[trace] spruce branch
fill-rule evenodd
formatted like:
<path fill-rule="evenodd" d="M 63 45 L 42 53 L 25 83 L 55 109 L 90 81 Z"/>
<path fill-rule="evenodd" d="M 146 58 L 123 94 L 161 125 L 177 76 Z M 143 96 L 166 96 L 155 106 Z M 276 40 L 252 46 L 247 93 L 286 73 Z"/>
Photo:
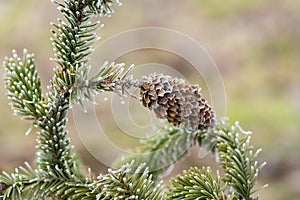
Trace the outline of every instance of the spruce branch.
<path fill-rule="evenodd" d="M 35 120 L 40 117 L 39 108 L 37 104 L 43 99 L 42 94 L 40 78 L 37 73 L 37 71 L 34 62 L 34 58 L 33 54 L 29 54 L 26 48 L 23 52 L 23 59 L 18 56 L 15 50 L 13 50 L 11 58 L 5 58 L 3 65 L 6 71 L 5 81 L 5 85 L 7 90 L 7 95 L 11 103 L 12 109 L 15 115 L 22 116 L 22 119 L 26 119 Z"/>
<path fill-rule="evenodd" d="M 113 6 L 114 5 L 122 6 L 120 5 L 122 5 L 119 0 L 87 0 L 87 4 L 88 4 L 90 10 L 95 13 L 99 14 L 101 16 L 110 16 L 114 13 Z"/>
<path fill-rule="evenodd" d="M 2 185 L 13 185 L 10 187 L 8 187 L 4 194 L 3 198 L 6 199 L 21 200 L 25 198 L 33 200 L 46 199 L 46 197 L 50 197 L 54 198 L 56 197 L 60 197 L 60 199 L 81 199 L 81 197 L 86 197 L 87 191 L 91 191 L 93 189 L 88 185 L 91 183 L 91 179 L 86 179 L 86 183 L 77 183 L 73 181 L 54 174 L 51 171 L 35 170 L 27 163 L 25 163 L 25 167 L 20 167 L 16 169 L 14 173 L 9 174 L 5 172 L 0 178 Z M 85 191 L 84 195 L 81 191 Z"/>
<path fill-rule="evenodd" d="M 112 5 L 120 3 L 117 1 L 89 0 L 71 0 L 69 1 L 64 1 L 64 4 L 57 1 L 52 1 L 58 5 L 58 9 L 65 18 L 66 22 L 64 20 L 58 19 L 58 23 L 51 23 L 54 28 L 52 31 L 54 37 L 51 39 L 55 57 L 53 60 L 60 66 L 55 69 L 55 75 L 53 79 L 53 84 L 60 93 L 64 93 L 71 105 L 74 95 L 71 91 L 73 86 L 77 80 L 79 72 L 79 68 L 86 67 L 86 65 L 89 60 L 88 56 L 93 52 L 93 44 L 100 38 L 96 35 L 96 31 L 103 26 L 99 21 L 91 22 L 91 18 L 101 13 L 105 13 L 107 14 L 113 12 Z"/>
<path fill-rule="evenodd" d="M 54 59 L 58 66 L 54 70 L 54 74 L 45 96 L 42 95 L 40 80 L 35 67 L 33 55 L 24 50 L 23 58 L 18 57 L 14 50 L 12 58 L 6 58 L 4 64 L 6 70 L 5 83 L 14 113 L 25 119 L 33 120 L 33 125 L 40 129 L 37 138 L 37 145 L 36 170 L 26 163 L 24 167 L 19 167 L 11 174 L 4 172 L 0 177 L 0 199 L 139 199 L 204 199 L 235 200 L 239 199 L 252 200 L 256 199 L 253 195 L 256 191 L 254 187 L 259 173 L 265 164 L 259 164 L 256 160 L 260 150 L 255 150 L 250 144 L 250 135 L 242 130 L 238 123 L 231 125 L 225 120 L 216 121 L 214 111 L 200 93 L 201 88 L 197 85 L 188 85 L 184 80 L 160 74 L 153 74 L 146 76 L 141 80 L 135 80 L 128 75 L 133 66 L 125 70 L 125 64 L 105 63 L 94 77 L 89 78 L 89 57 L 93 50 L 93 44 L 99 39 L 95 32 L 103 25 L 98 21 L 94 22 L 92 18 L 98 15 L 107 16 L 114 12 L 111 6 L 120 4 L 119 0 L 64 0 L 55 2 L 64 19 L 52 24 Z M 109 169 L 108 174 L 101 175 L 95 180 L 91 174 L 87 179 L 80 170 L 80 162 L 67 136 L 66 126 L 68 110 L 77 102 L 84 106 L 83 100 L 94 101 L 93 97 L 99 92 L 109 91 L 139 99 L 146 108 L 153 110 L 158 118 L 165 119 L 170 123 L 155 135 L 143 141 L 141 145 L 133 150 L 134 154 L 124 159 L 116 170 Z M 224 177 L 220 177 L 218 171 L 215 179 L 209 166 L 201 169 L 195 167 L 172 179 L 166 194 L 161 183 L 157 183 L 172 167 L 174 163 L 188 152 L 189 148 L 195 144 L 208 147 L 216 156 L 225 173 Z M 140 96 L 136 96 L 130 91 L 134 89 L 140 89 Z"/>
<path fill-rule="evenodd" d="M 89 60 L 89 56 L 93 51 L 93 46 L 99 38 L 95 32 L 103 26 L 100 21 L 92 22 L 90 19 L 98 15 L 103 16 L 110 16 L 113 12 L 113 5 L 121 5 L 119 1 L 111 0 L 110 1 L 104 0 L 73 0 L 71 1 L 64 1 L 65 5 L 57 1 L 52 1 L 58 5 L 58 9 L 65 18 L 66 22 L 64 20 L 58 19 L 58 23 L 51 23 L 54 28 L 52 31 L 54 37 L 51 39 L 55 57 L 53 60 L 61 66 L 56 68 L 54 77 L 52 83 L 60 93 L 65 93 L 65 98 L 69 99 L 70 106 L 72 106 L 73 101 L 78 102 L 84 107 L 84 106 L 82 101 L 86 99 L 93 101 L 93 96 L 101 89 L 107 89 L 108 86 L 101 88 L 100 86 L 108 85 L 108 79 L 102 77 L 108 74 L 103 73 L 96 77 L 103 79 L 107 82 L 99 83 L 95 89 L 95 83 L 88 83 L 90 82 L 88 78 L 90 66 L 86 66 Z M 115 74 L 109 67 L 107 73 L 109 72 Z M 108 69 L 105 65 L 102 67 Z M 124 64 L 116 64 L 117 66 Z M 111 66 L 115 65 L 113 62 Z"/>
<path fill-rule="evenodd" d="M 70 178 L 77 182 L 84 181 L 84 176 L 80 173 L 79 168 L 78 158 L 73 151 L 69 139 L 66 139 L 67 132 L 65 130 L 67 120 L 66 115 L 69 108 L 73 103 L 74 96 L 73 89 L 77 76 L 79 68 L 83 68 L 88 61 L 87 57 L 92 51 L 92 46 L 97 39 L 95 31 L 98 29 L 100 22 L 92 23 L 89 20 L 96 15 L 103 7 L 101 3 L 94 5 L 94 1 L 74 0 L 69 1 L 64 1 L 64 4 L 54 1 L 58 4 L 58 8 L 69 24 L 59 19 L 57 24 L 52 25 L 57 29 L 52 31 L 55 39 L 52 39 L 56 58 L 54 59 L 60 66 L 55 69 L 55 73 L 47 95 L 47 101 L 43 103 L 44 110 L 43 117 L 38 122 L 36 126 L 42 129 L 38 137 L 38 146 L 37 163 L 38 167 L 44 170 L 53 170 L 54 174 Z M 88 8 L 96 8 L 98 5 L 97 10 L 90 11 Z"/>
<path fill-rule="evenodd" d="M 229 124 L 227 119 L 222 119 L 217 122 L 215 127 L 209 129 L 206 133 L 202 133 L 196 137 L 196 141 L 201 145 L 206 144 L 209 138 L 209 146 L 212 147 L 215 143 L 215 147 L 209 149 L 216 154 L 217 159 L 225 172 L 224 177 L 220 177 L 219 172 L 215 180 L 212 177 L 210 168 L 204 168 L 200 170 L 197 168 L 192 168 L 188 171 L 184 171 L 184 175 L 180 175 L 171 180 L 169 189 L 167 193 L 169 199 L 238 199 L 253 200 L 258 198 L 252 195 L 257 192 L 254 188 L 259 173 L 266 163 L 258 164 L 257 157 L 261 151 L 261 148 L 255 151 L 253 146 L 250 145 L 250 132 L 246 132 L 240 128 L 238 121 L 233 125 Z M 221 180 L 224 182 L 223 187 L 221 187 Z"/>
<path fill-rule="evenodd" d="M 184 175 L 179 175 L 172 179 L 171 179 L 167 194 L 167 199 L 179 199 L 192 200 L 196 199 L 203 200 L 209 199 L 218 200 L 224 200 L 230 198 L 225 198 L 224 191 L 225 187 L 222 186 L 221 179 L 219 172 L 217 172 L 216 178 L 213 178 L 212 171 L 210 167 L 200 169 L 196 167 L 192 167 L 187 171 L 183 171 Z"/>
<path fill-rule="evenodd" d="M 51 31 L 55 37 L 50 40 L 52 40 L 56 58 L 54 60 L 63 68 L 70 69 L 68 68 L 74 67 L 75 69 L 84 65 L 88 60 L 88 56 L 93 52 L 92 45 L 100 38 L 96 35 L 96 31 L 103 26 L 99 21 L 91 22 L 91 18 L 95 17 L 97 15 L 101 15 L 108 16 L 114 12 L 112 6 L 115 5 L 121 5 L 118 0 L 70 0 L 68 1 L 64 0 L 63 3 L 55 0 L 51 1 L 58 5 L 58 9 L 62 14 L 65 18 L 68 23 L 58 18 L 58 24 L 51 23 L 55 29 Z"/>
<path fill-rule="evenodd" d="M 246 132 L 240 127 L 238 122 L 231 126 L 225 121 L 221 121 L 220 126 L 217 130 L 218 134 L 217 143 L 217 153 L 222 166 L 224 169 L 226 174 L 224 180 L 228 185 L 232 187 L 237 195 L 241 198 L 248 200 L 253 199 L 257 199 L 251 196 L 257 191 L 254 188 L 258 175 L 261 170 L 266 164 L 266 162 L 259 164 L 257 158 L 262 149 L 254 150 L 254 146 L 250 146 L 251 132 Z"/>
<path fill-rule="evenodd" d="M 98 181 L 94 185 L 96 186 L 93 192 L 97 194 L 95 199 L 125 199 L 123 200 L 132 199 L 144 199 L 159 200 L 165 197 L 162 188 L 163 190 L 161 183 L 157 184 L 155 182 L 145 163 L 139 164 L 138 168 L 132 167 L 134 160 L 130 163 L 126 163 L 121 166 L 118 170 L 109 169 L 109 173 L 105 175 L 98 176 Z"/>
<path fill-rule="evenodd" d="M 80 69 L 77 75 L 76 81 L 72 89 L 73 95 L 77 97 L 74 101 L 79 103 L 85 109 L 83 101 L 87 100 L 95 103 L 94 97 L 100 92 L 108 91 L 110 92 L 114 92 L 125 97 L 127 93 L 131 95 L 129 91 L 133 86 L 133 81 L 128 78 L 127 75 L 132 69 L 135 65 L 131 65 L 125 72 L 125 63 L 111 63 L 105 62 L 101 67 L 99 71 L 91 78 L 89 78 L 89 72 L 90 68 L 84 68 Z"/>
<path fill-rule="evenodd" d="M 146 139 L 141 140 L 141 145 L 132 150 L 130 155 L 123 158 L 114 164 L 117 166 L 124 162 L 129 162 L 133 160 L 137 161 L 131 167 L 135 169 L 139 167 L 139 163 L 146 163 L 145 168 L 149 168 L 150 172 L 152 173 L 155 180 L 163 178 L 164 174 L 168 169 L 172 169 L 175 162 L 177 161 L 189 152 L 190 147 L 194 144 L 194 140 L 196 136 L 196 133 L 190 132 L 184 128 L 180 127 L 175 127 L 171 125 L 166 125 L 156 134 Z"/>
<path fill-rule="evenodd" d="M 67 111 L 73 102 L 73 96 L 72 89 L 76 80 L 77 73 L 79 68 L 85 66 L 88 60 L 87 57 L 92 51 L 92 45 L 97 39 L 95 32 L 99 26 L 100 22 L 92 23 L 88 21 L 97 14 L 102 12 L 101 9 L 111 10 L 111 3 L 100 1 L 97 5 L 92 1 L 70 0 L 63 3 L 55 2 L 69 24 L 59 19 L 59 24 L 53 24 L 56 30 L 52 30 L 55 39 L 52 39 L 56 58 L 54 60 L 60 65 L 55 70 L 52 81 L 45 98 L 42 97 L 39 78 L 37 75 L 33 61 L 33 56 L 24 51 L 24 62 L 13 52 L 13 58 L 7 59 L 4 64 L 7 70 L 6 83 L 10 97 L 13 102 L 13 108 L 17 114 L 22 115 L 26 118 L 35 120 L 34 125 L 42 130 L 38 133 L 37 144 L 38 149 L 36 162 L 38 170 L 46 172 L 48 178 L 46 182 L 56 185 L 52 179 L 60 178 L 61 180 L 73 182 L 80 184 L 84 183 L 85 179 L 80 170 L 78 157 L 74 153 L 73 148 L 70 144 L 70 140 L 66 139 L 67 131 L 65 131 Z M 8 187 L 5 193 L 10 193 L 22 196 L 22 188 L 16 187 L 14 181 L 9 184 L 3 184 Z M 43 185 L 37 184 L 36 191 Z M 85 10 L 93 7 L 94 10 Z M 16 172 L 12 177 L 17 177 Z M 47 196 L 47 193 L 42 194 Z"/>

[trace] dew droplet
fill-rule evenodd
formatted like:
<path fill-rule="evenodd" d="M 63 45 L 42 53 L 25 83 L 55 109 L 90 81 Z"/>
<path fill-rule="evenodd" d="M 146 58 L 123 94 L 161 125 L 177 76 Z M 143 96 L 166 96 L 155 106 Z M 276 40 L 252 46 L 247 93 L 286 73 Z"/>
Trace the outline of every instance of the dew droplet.
<path fill-rule="evenodd" d="M 107 101 L 109 99 L 106 97 L 104 97 L 104 101 Z"/>
<path fill-rule="evenodd" d="M 121 104 L 125 104 L 126 103 L 123 99 L 121 102 Z"/>

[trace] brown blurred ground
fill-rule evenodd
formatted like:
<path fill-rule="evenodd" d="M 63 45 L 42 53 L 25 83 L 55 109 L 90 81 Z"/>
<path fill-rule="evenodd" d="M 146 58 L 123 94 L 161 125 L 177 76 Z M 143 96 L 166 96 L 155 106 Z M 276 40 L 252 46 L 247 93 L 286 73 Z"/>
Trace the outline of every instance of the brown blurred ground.
<path fill-rule="evenodd" d="M 298 199 L 300 195 L 300 122 L 300 36 L 300 0 L 259 0 L 247 1 L 229 0 L 225 1 L 217 0 L 204 1 L 200 0 L 169 0 L 161 1 L 127 0 L 122 7 L 116 9 L 116 14 L 109 18 L 102 20 L 106 27 L 98 32 L 105 39 L 111 35 L 133 28 L 149 26 L 156 26 L 174 29 L 189 35 L 205 47 L 219 68 L 225 84 L 227 99 L 227 114 L 231 120 L 239 120 L 244 129 L 253 131 L 252 143 L 257 147 L 263 147 L 263 152 L 259 159 L 269 163 L 260 176 L 259 185 L 270 184 L 268 188 L 260 192 L 261 199 Z M 54 64 L 48 60 L 52 55 L 50 41 L 49 22 L 60 16 L 54 6 L 48 1 L 32 0 L 28 1 L 18 0 L 5 1 L 0 0 L 0 59 L 8 56 L 13 48 L 19 51 L 26 48 L 35 53 L 38 70 L 42 78 L 43 87 L 47 86 Z M 0 104 L 1 108 L 0 125 L 0 170 L 10 170 L 26 161 L 32 161 L 34 156 L 35 134 L 23 136 L 30 124 L 13 116 L 6 99 L 3 84 L 0 84 Z M 72 142 L 83 157 L 83 162 L 97 171 L 102 171 L 106 168 L 87 153 L 76 133 L 74 126 L 74 121 L 70 120 L 69 127 Z M 193 150 L 190 156 L 178 165 L 173 173 L 178 173 L 189 166 L 203 164 L 198 158 L 197 151 Z M 129 63 L 143 63 L 141 56 L 131 55 Z M 182 63 L 169 61 L 176 67 Z M 109 112 L 99 106 L 99 112 Z M 149 51 L 149 58 L 156 56 Z M 208 157 L 207 162 L 214 161 Z M 154 59 L 158 61 L 162 56 Z"/>

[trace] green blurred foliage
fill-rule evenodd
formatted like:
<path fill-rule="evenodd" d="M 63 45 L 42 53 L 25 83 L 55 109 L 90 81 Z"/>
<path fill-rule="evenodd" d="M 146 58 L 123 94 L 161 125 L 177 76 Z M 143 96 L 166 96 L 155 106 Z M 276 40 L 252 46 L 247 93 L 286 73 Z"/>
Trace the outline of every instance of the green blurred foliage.
<path fill-rule="evenodd" d="M 270 184 L 268 188 L 260 192 L 261 199 L 297 199 L 300 195 L 300 144 L 300 103 L 300 65 L 300 27 L 300 4 L 298 0 L 281 1 L 277 0 L 251 0 L 247 1 L 231 0 L 224 1 L 218 0 L 191 0 L 187 1 L 173 0 L 159 1 L 129 0 L 123 2 L 124 6 L 116 9 L 116 14 L 110 18 L 103 20 L 105 27 L 98 32 L 104 39 L 119 32 L 137 27 L 156 26 L 174 29 L 189 35 L 205 47 L 217 65 L 222 75 L 226 90 L 227 100 L 226 114 L 233 120 L 238 120 L 244 129 L 253 131 L 253 145 L 264 149 L 260 159 L 268 163 L 260 178 L 259 185 Z M 52 55 L 52 48 L 49 40 L 50 34 L 50 28 L 49 21 L 55 21 L 58 16 L 56 9 L 49 1 L 27 0 L 13 0 L 9 1 L 0 1 L 0 58 L 10 55 L 11 49 L 17 49 L 20 53 L 23 48 L 35 53 L 36 57 L 37 68 L 41 75 L 43 87 L 47 85 L 52 74 L 53 63 L 48 60 Z M 25 161 L 32 161 L 34 156 L 35 135 L 34 130 L 29 137 L 23 136 L 30 124 L 13 116 L 5 96 L 5 91 L 2 82 L 0 86 L 0 170 L 10 170 Z M 136 52 L 119 59 L 123 61 L 129 59 L 128 63 L 161 62 L 180 71 L 184 67 L 188 67 L 187 62 L 163 53 L 146 50 L 145 52 Z M 136 140 L 132 141 L 118 129 L 113 120 L 109 105 L 102 102 L 97 108 L 97 115 L 102 116 L 107 132 L 112 133 L 109 137 L 121 147 L 128 147 L 136 145 Z M 85 164 L 92 167 L 94 171 L 103 171 L 107 168 L 90 155 L 82 144 L 80 138 L 76 133 L 75 123 L 70 113 L 69 128 L 72 142 L 81 155 Z M 191 155 L 177 165 L 172 176 L 191 165 L 212 164 L 213 160 L 210 156 L 204 160 L 198 158 L 197 150 L 193 149 Z M 101 141 L 95 141 L 91 146 L 101 146 Z M 0 74 L 5 73 L 1 67 Z M 197 82 L 192 78 L 192 83 Z M 87 131 L 90 130 L 87 124 Z"/>

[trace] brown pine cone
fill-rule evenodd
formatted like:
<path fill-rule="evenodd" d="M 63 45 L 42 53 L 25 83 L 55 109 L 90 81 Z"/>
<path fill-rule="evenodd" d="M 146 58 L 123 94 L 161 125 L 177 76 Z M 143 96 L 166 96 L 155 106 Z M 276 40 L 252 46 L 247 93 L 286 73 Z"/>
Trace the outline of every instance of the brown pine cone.
<path fill-rule="evenodd" d="M 201 94 L 200 92 L 201 88 L 197 85 L 187 85 L 183 79 L 174 78 L 161 74 L 151 74 L 151 75 L 143 77 L 141 89 L 140 94 L 142 98 L 141 100 L 144 106 L 154 111 L 158 118 L 165 118 L 176 126 L 183 124 L 186 128 L 194 130 L 202 130 L 213 126 L 215 121 L 215 114 L 206 100 L 201 98 Z"/>

